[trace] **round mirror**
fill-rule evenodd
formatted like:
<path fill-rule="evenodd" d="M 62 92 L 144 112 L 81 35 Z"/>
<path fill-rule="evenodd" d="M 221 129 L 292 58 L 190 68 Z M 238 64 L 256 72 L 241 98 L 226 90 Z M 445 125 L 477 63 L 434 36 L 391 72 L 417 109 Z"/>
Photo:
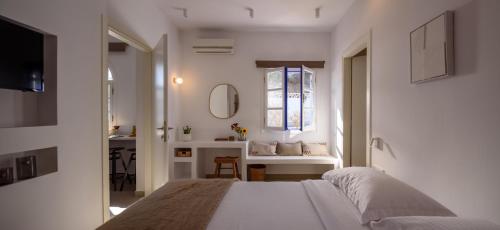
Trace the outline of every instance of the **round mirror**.
<path fill-rule="evenodd" d="M 237 91 L 235 87 L 229 84 L 219 84 L 213 88 L 210 94 L 209 104 L 209 108 L 212 115 L 218 118 L 222 119 L 226 119 L 231 117 L 235 115 L 238 110 L 239 106 L 239 96 Z"/>

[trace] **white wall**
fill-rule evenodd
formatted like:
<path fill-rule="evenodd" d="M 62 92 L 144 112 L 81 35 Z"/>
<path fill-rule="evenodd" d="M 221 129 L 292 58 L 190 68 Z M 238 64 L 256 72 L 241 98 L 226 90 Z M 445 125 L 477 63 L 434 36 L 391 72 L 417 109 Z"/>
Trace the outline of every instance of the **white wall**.
<path fill-rule="evenodd" d="M 105 14 L 124 31 L 134 31 L 133 35 L 143 39 L 148 45 L 153 46 L 163 33 L 168 32 L 172 37 L 172 68 L 178 65 L 178 59 L 176 55 L 177 29 L 167 21 L 162 12 L 150 1 L 114 1 L 106 7 L 106 1 L 89 0 L 83 1 L 68 0 L 64 1 L 48 0 L 44 1 L 22 0 L 0 0 L 0 14 L 58 36 L 58 126 L 0 129 L 0 154 L 4 154 L 58 145 L 58 172 L 0 188 L 0 222 L 3 229 L 51 229 L 94 229 L 102 223 L 102 174 L 100 126 L 101 113 L 100 109 L 101 55 L 101 14 Z"/>
<path fill-rule="evenodd" d="M 332 33 L 332 103 L 335 120 L 342 120 L 342 106 L 341 54 L 351 43 L 372 29 L 373 34 L 372 43 L 372 120 L 373 136 L 382 137 L 387 144 L 382 152 L 374 150 L 373 163 L 391 174 L 430 195 L 461 216 L 485 218 L 500 223 L 500 183 L 499 176 L 500 122 L 500 83 L 498 63 L 500 32 L 497 25 L 500 20 L 500 2 L 492 0 L 469 1 L 465 0 L 413 0 L 399 1 L 382 0 L 378 1 L 356 1 Z M 409 84 L 409 57 L 409 32 L 446 10 L 455 10 L 455 29 L 456 75 L 452 78 L 416 85 Z M 342 137 L 338 135 L 332 138 L 337 140 L 337 146 L 341 145 Z M 332 125 L 333 134 L 340 123 Z"/>
<path fill-rule="evenodd" d="M 125 52 L 109 52 L 109 60 L 108 64 L 113 74 L 113 83 L 114 93 L 112 97 L 112 110 L 114 117 L 113 125 L 120 125 L 119 134 L 130 134 L 133 125 L 137 125 L 136 113 L 139 112 L 136 108 L 137 86 L 136 79 L 140 80 L 137 76 L 136 66 L 137 52 L 134 47 L 128 46 Z"/>
<path fill-rule="evenodd" d="M 181 35 L 182 45 L 182 75 L 184 82 L 181 87 L 181 99 L 180 124 L 193 126 L 193 140 L 212 140 L 217 137 L 225 137 L 236 134 L 230 130 L 230 125 L 235 122 L 240 122 L 241 126 L 249 128 L 248 139 L 253 140 L 263 140 L 294 141 L 298 140 L 311 141 L 328 141 L 329 109 L 329 86 L 330 82 L 329 61 L 330 33 L 283 33 L 261 32 L 224 32 L 202 31 L 183 31 Z M 264 118 L 263 114 L 264 98 L 264 70 L 255 67 L 255 60 L 326 60 L 325 69 L 314 69 L 317 73 L 317 130 L 290 137 L 288 132 L 271 132 L 263 130 Z M 209 109 L 209 96 L 212 88 L 221 83 L 228 83 L 234 85 L 239 94 L 240 104 L 239 110 L 234 117 L 227 119 L 218 119 L 211 115 Z M 194 54 L 192 50 L 193 40 L 199 37 L 235 38 L 235 55 Z"/>
<path fill-rule="evenodd" d="M 0 154 L 4 154 L 58 145 L 58 172 L 0 188 L 0 221 L 2 229 L 48 229 L 94 229 L 102 222 L 101 165 L 100 144 L 100 106 L 101 48 L 100 31 L 101 23 L 100 16 L 104 9 L 104 2 L 96 0 L 80 1 L 69 0 L 65 1 L 48 0 L 44 1 L 22 0 L 0 0 L 0 14 L 56 35 L 58 39 L 58 98 L 58 126 L 0 129 Z"/>

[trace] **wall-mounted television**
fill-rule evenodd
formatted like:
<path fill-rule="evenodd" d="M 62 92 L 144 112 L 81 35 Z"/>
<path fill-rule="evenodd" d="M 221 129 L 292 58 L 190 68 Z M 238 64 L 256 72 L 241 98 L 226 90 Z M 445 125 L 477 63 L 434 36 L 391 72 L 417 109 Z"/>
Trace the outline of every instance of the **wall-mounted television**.
<path fill-rule="evenodd" d="M 44 53 L 46 52 L 45 41 L 46 34 L 43 32 L 1 16 L 0 17 L 0 88 L 25 91 L 44 92 Z"/>
<path fill-rule="evenodd" d="M 5 17 L 0 14 L 0 128 L 47 126 L 57 125 L 57 81 L 58 77 L 57 68 L 57 36 L 32 27 Z"/>

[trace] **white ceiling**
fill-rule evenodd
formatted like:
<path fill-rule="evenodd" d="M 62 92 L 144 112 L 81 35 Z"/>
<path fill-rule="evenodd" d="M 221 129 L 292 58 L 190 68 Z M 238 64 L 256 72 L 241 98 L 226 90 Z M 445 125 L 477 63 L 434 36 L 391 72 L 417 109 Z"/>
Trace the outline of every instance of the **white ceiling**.
<path fill-rule="evenodd" d="M 332 27 L 339 22 L 341 18 L 355 0 L 155 0 L 157 4 L 172 22 L 181 29 L 217 29 L 240 30 L 261 30 L 266 31 L 270 30 L 287 31 L 331 31 Z M 250 18 L 246 7 L 254 8 L 254 19 Z M 320 19 L 315 17 L 315 8 L 321 7 Z M 174 8 L 187 8 L 188 18 L 184 17 L 182 11 Z"/>

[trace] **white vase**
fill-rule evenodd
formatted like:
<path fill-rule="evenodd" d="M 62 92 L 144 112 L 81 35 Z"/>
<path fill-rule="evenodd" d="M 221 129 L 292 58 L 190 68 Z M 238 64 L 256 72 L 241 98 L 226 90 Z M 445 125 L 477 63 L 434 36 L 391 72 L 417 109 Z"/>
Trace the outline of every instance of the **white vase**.
<path fill-rule="evenodd" d="M 192 140 L 192 138 L 191 133 L 187 134 L 182 133 L 181 136 L 181 140 L 187 142 Z"/>

